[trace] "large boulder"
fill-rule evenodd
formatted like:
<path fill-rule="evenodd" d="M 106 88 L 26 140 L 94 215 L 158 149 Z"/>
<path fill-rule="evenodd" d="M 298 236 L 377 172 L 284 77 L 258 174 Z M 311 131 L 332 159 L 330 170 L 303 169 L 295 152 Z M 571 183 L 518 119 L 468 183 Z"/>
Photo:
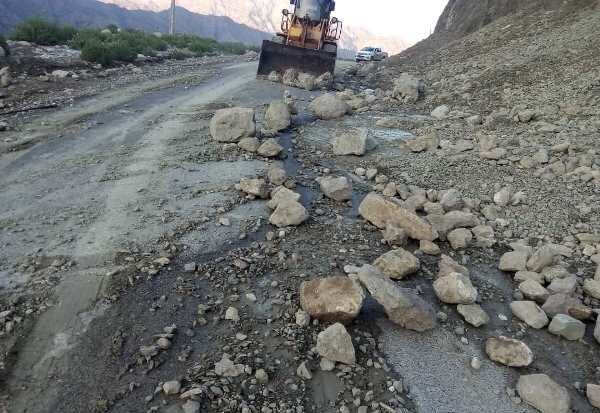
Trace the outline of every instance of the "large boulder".
<path fill-rule="evenodd" d="M 345 276 L 333 276 L 335 277 L 321 278 L 303 282 L 300 288 L 300 301 L 302 309 L 308 313 L 312 317 L 327 322 L 338 322 L 346 324 L 353 320 L 359 314 L 365 295 L 363 289 L 357 282 Z"/>
<path fill-rule="evenodd" d="M 568 413 L 570 406 L 570 397 L 567 390 L 563 387 L 544 374 L 532 374 L 530 375 L 524 375 L 519 378 L 517 385 L 517 390 L 519 395 L 525 402 L 534 407 L 542 413 Z"/>
<path fill-rule="evenodd" d="M 316 86 L 317 88 L 326 89 L 330 88 L 333 83 L 334 78 L 330 72 L 326 72 L 317 77 L 316 80 Z"/>
<path fill-rule="evenodd" d="M 270 223 L 280 228 L 290 226 L 298 226 L 308 218 L 308 214 L 303 205 L 296 201 L 290 200 L 284 200 L 286 201 L 279 202 L 274 212 L 270 217 Z"/>
<path fill-rule="evenodd" d="M 383 272 L 387 276 L 393 279 L 401 279 L 418 271 L 420 267 L 420 260 L 408 251 L 401 248 L 398 248 L 390 251 L 382 255 L 374 261 L 373 265 Z"/>
<path fill-rule="evenodd" d="M 351 337 L 344 326 L 340 323 L 336 323 L 326 329 L 318 334 L 316 349 L 319 355 L 331 361 L 345 363 L 343 364 L 354 365 L 356 362 L 355 352 Z"/>
<path fill-rule="evenodd" d="M 410 103 L 416 102 L 423 95 L 425 88 L 425 83 L 420 79 L 407 73 L 402 73 L 399 78 L 394 80 L 394 86 L 392 96 L 397 99 Z"/>
<path fill-rule="evenodd" d="M 287 129 L 291 124 L 291 114 L 290 110 L 289 105 L 282 101 L 275 101 L 271 102 L 265 114 L 265 128 L 270 131 L 279 131 Z"/>
<path fill-rule="evenodd" d="M 436 317 L 433 307 L 428 303 L 417 295 L 415 291 L 398 286 L 375 267 L 370 265 L 365 265 L 359 269 L 357 275 L 359 280 L 367 289 L 376 301 L 384 307 L 386 313 L 391 321 L 407 329 L 421 332 L 432 329 L 436 326 Z"/>
<path fill-rule="evenodd" d="M 243 108 L 238 107 L 218 110 L 210 121 L 210 131 L 212 138 L 219 142 L 236 143 L 243 138 L 254 136 L 256 132 L 256 128 L 254 114 L 254 110 L 250 108 Z"/>
<path fill-rule="evenodd" d="M 354 128 L 342 131 L 336 131 L 336 135 L 332 141 L 332 146 L 334 155 L 342 156 L 349 155 L 354 155 L 361 156 L 365 154 L 368 148 L 368 132 L 367 128 Z"/>
<path fill-rule="evenodd" d="M 324 120 L 329 120 L 339 118 L 343 116 L 348 112 L 349 108 L 345 101 L 343 100 L 335 94 L 331 93 L 322 95 L 313 100 L 309 106 L 309 110 L 317 117 Z"/>
<path fill-rule="evenodd" d="M 361 216 L 379 228 L 385 229 L 388 224 L 394 225 L 404 229 L 409 237 L 418 240 L 423 240 L 432 241 L 437 239 L 438 235 L 431 225 L 413 212 L 404 208 L 397 203 L 393 201 L 375 193 L 369 193 L 361 203 L 359 207 L 359 212 Z"/>
<path fill-rule="evenodd" d="M 289 86 L 295 87 L 297 82 L 298 74 L 299 74 L 297 70 L 292 68 L 288 68 L 284 73 L 282 79 L 283 84 Z"/>
<path fill-rule="evenodd" d="M 449 304 L 473 304 L 477 300 L 478 294 L 477 290 L 472 284 L 470 279 L 465 275 L 458 273 L 452 273 L 450 274 L 439 278 L 434 281 L 433 286 L 435 292 L 440 301 Z"/>
<path fill-rule="evenodd" d="M 325 196 L 339 202 L 349 200 L 352 198 L 352 182 L 345 177 L 321 177 L 316 179 L 320 186 L 321 190 Z"/>
<path fill-rule="evenodd" d="M 525 367 L 530 365 L 533 361 L 533 353 L 526 344 L 518 340 L 502 336 L 489 338 L 486 342 L 485 350 L 490 359 L 499 363 L 512 367 Z"/>

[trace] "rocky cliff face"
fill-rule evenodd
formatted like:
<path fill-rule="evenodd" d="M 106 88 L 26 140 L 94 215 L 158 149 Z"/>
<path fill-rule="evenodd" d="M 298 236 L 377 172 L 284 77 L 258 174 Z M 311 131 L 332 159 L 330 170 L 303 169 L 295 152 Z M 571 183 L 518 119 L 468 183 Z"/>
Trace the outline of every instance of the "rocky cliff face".
<path fill-rule="evenodd" d="M 541 10 L 553 10 L 560 9 L 564 11 L 571 11 L 594 4 L 598 0 L 485 0 L 450 0 L 442 14 L 437 24 L 435 32 L 440 33 L 466 34 L 471 33 L 496 20 L 501 17 L 515 13 L 537 12 Z"/>

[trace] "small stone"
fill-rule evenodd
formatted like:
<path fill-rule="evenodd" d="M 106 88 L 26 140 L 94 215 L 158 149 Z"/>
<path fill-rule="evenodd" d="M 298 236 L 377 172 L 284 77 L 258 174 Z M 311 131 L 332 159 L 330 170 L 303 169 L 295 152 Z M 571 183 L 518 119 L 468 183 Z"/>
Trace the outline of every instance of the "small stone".
<path fill-rule="evenodd" d="M 470 230 L 463 228 L 458 228 L 448 233 L 447 238 L 451 246 L 454 250 L 465 249 L 472 242 L 473 236 Z"/>
<path fill-rule="evenodd" d="M 450 107 L 446 105 L 442 105 L 437 107 L 431 112 L 431 116 L 436 119 L 441 120 L 446 118 L 450 111 Z"/>
<path fill-rule="evenodd" d="M 482 362 L 480 358 L 478 357 L 472 357 L 470 364 L 473 369 L 475 370 L 479 370 L 482 366 Z"/>
<path fill-rule="evenodd" d="M 462 274 L 458 273 L 452 273 L 448 275 L 437 279 L 433 283 L 434 290 L 437 296 L 442 302 L 450 304 L 472 304 L 477 300 L 478 292 L 472 284 L 469 278 Z"/>
<path fill-rule="evenodd" d="M 164 383 L 162 387 L 163 391 L 166 395 L 174 395 L 179 393 L 181 389 L 181 384 L 178 380 L 174 380 L 172 381 L 168 381 Z"/>
<path fill-rule="evenodd" d="M 266 199 L 269 194 L 269 190 L 267 185 L 264 179 L 260 179 L 256 178 L 252 179 L 244 178 L 240 180 L 239 186 L 241 191 L 248 194 L 261 198 Z"/>
<path fill-rule="evenodd" d="M 527 264 L 527 253 L 520 251 L 512 251 L 506 253 L 501 257 L 499 265 L 499 269 L 503 271 L 510 272 L 516 272 L 526 270 Z"/>
<path fill-rule="evenodd" d="M 542 413 L 568 413 L 570 405 L 570 397 L 567 390 L 561 386 L 544 374 L 521 375 L 517 384 L 517 390 L 520 396 L 524 401 L 537 409 Z"/>
<path fill-rule="evenodd" d="M 568 340 L 575 341 L 582 339 L 585 334 L 585 324 L 582 322 L 566 314 L 556 314 L 553 318 L 548 328 L 548 331 L 553 334 L 558 335 Z"/>
<path fill-rule="evenodd" d="M 527 271 L 519 271 L 515 274 L 514 281 L 515 281 L 520 283 L 525 281 L 532 280 L 542 285 L 545 281 L 543 275 L 535 272 Z"/>
<path fill-rule="evenodd" d="M 260 140 L 259 142 L 258 138 L 252 137 L 246 137 L 248 138 L 243 138 L 238 142 L 237 146 L 243 150 L 253 153 L 255 153 L 258 149 L 260 145 Z"/>
<path fill-rule="evenodd" d="M 533 255 L 529 259 L 527 262 L 527 269 L 531 271 L 537 272 L 541 272 L 545 268 L 551 266 L 553 263 L 554 255 L 554 251 L 551 247 L 547 246 L 543 246 L 535 251 Z"/>
<path fill-rule="evenodd" d="M 600 281 L 595 279 L 587 279 L 584 281 L 583 288 L 584 292 L 590 296 L 598 300 L 600 300 Z"/>
<path fill-rule="evenodd" d="M 267 177 L 270 183 L 274 185 L 283 185 L 286 181 L 288 177 L 286 171 L 282 168 L 278 166 L 273 166 L 268 169 Z"/>
<path fill-rule="evenodd" d="M 255 377 L 260 384 L 267 384 L 269 380 L 269 376 L 268 375 L 264 369 L 257 369 L 255 373 Z"/>
<path fill-rule="evenodd" d="M 302 310 L 298 310 L 295 315 L 295 321 L 298 326 L 305 327 L 309 325 L 310 323 L 310 316 L 306 311 Z"/>
<path fill-rule="evenodd" d="M 319 355 L 332 361 L 335 361 L 350 365 L 354 365 L 356 362 L 355 352 L 352 340 L 345 327 L 341 323 L 336 323 L 326 329 L 318 334 L 316 348 Z"/>
<path fill-rule="evenodd" d="M 511 310 L 514 315 L 531 327 L 537 329 L 543 328 L 548 324 L 549 320 L 545 312 L 533 301 L 513 301 L 510 305 Z"/>
<path fill-rule="evenodd" d="M 413 274 L 419 270 L 420 266 L 420 261 L 411 253 L 401 248 L 397 248 L 384 254 L 374 261 L 373 265 L 381 270 L 384 274 L 393 279 L 402 279 L 409 275 Z"/>
<path fill-rule="evenodd" d="M 215 363 L 215 372 L 218 376 L 227 377 L 237 377 L 245 372 L 245 366 L 241 364 L 235 364 L 230 360 L 228 355 L 224 354 L 219 362 Z"/>
<path fill-rule="evenodd" d="M 527 280 L 519 284 L 519 289 L 523 294 L 527 298 L 543 304 L 551 294 L 541 285 L 537 282 L 532 280 Z"/>
<path fill-rule="evenodd" d="M 190 400 L 186 401 L 182 406 L 183 412 L 186 413 L 200 413 L 201 406 L 199 402 L 193 400 Z"/>
<path fill-rule="evenodd" d="M 270 222 L 274 225 L 280 228 L 290 226 L 297 226 L 308 219 L 308 214 L 303 205 L 298 202 L 290 200 L 285 200 L 287 201 L 280 202 L 273 213 L 270 217 Z"/>
<path fill-rule="evenodd" d="M 306 365 L 306 362 L 302 362 L 299 366 L 296 371 L 297 375 L 303 379 L 307 380 L 311 380 L 312 379 L 312 375 L 310 371 Z"/>
<path fill-rule="evenodd" d="M 283 151 L 283 147 L 278 143 L 276 139 L 272 138 L 269 138 L 262 143 L 257 150 L 257 153 L 262 156 L 267 158 L 276 157 Z"/>
<path fill-rule="evenodd" d="M 226 310 L 225 317 L 226 320 L 230 320 L 236 322 L 240 321 L 239 313 L 237 309 L 234 307 L 230 307 Z"/>
<path fill-rule="evenodd" d="M 436 256 L 441 254 L 441 250 L 439 246 L 433 242 L 425 240 L 421 240 L 419 244 L 419 250 L 428 255 Z"/>
<path fill-rule="evenodd" d="M 335 277 L 321 278 L 303 282 L 300 288 L 300 302 L 303 310 L 307 312 L 311 317 L 327 322 L 335 322 L 348 323 L 354 319 L 360 311 L 365 295 L 361 286 L 355 281 L 345 276 L 333 276 Z"/>
<path fill-rule="evenodd" d="M 479 305 L 475 304 L 469 305 L 464 305 L 460 304 L 456 307 L 458 311 L 468 323 L 476 327 L 479 327 L 488 323 L 490 319 L 486 312 Z"/>
<path fill-rule="evenodd" d="M 319 183 L 321 190 L 325 196 L 339 202 L 348 200 L 352 199 L 352 183 L 345 177 L 326 177 L 324 178 L 318 178 L 315 180 Z"/>
<path fill-rule="evenodd" d="M 355 128 L 341 131 L 339 130 L 335 132 L 335 136 L 332 141 L 332 148 L 334 155 L 341 156 L 351 155 L 362 156 L 367 152 L 368 140 L 368 129 L 364 128 Z"/>
<path fill-rule="evenodd" d="M 357 275 L 360 281 L 367 289 L 376 301 L 383 306 L 390 320 L 404 328 L 420 332 L 426 331 L 432 329 L 436 326 L 436 320 L 435 313 L 431 305 L 417 295 L 415 291 L 405 288 L 401 288 L 388 278 L 376 267 L 369 265 L 365 265 L 358 270 Z"/>
<path fill-rule="evenodd" d="M 600 409 L 600 385 L 592 384 L 587 384 L 586 389 L 586 393 L 588 400 L 592 406 L 597 408 Z"/>
<path fill-rule="evenodd" d="M 383 238 L 391 245 L 399 246 L 403 246 L 407 244 L 408 240 L 408 235 L 404 229 L 393 224 L 388 224 L 383 231 Z"/>
<path fill-rule="evenodd" d="M 490 359 L 510 367 L 524 367 L 530 365 L 533 361 L 533 354 L 529 347 L 524 343 L 518 340 L 501 336 L 499 337 L 492 337 L 487 340 L 485 349 Z"/>
<path fill-rule="evenodd" d="M 190 263 L 186 263 L 184 266 L 184 271 L 187 272 L 195 272 L 196 270 L 196 263 L 192 262 Z"/>

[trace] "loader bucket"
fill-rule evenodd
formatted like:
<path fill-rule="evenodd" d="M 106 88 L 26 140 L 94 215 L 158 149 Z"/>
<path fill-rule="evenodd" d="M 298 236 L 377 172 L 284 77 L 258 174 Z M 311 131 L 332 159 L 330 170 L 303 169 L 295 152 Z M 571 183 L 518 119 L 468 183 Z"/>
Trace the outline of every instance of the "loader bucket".
<path fill-rule="evenodd" d="M 326 72 L 334 73 L 335 65 L 337 56 L 337 52 L 328 52 L 320 50 L 308 49 L 287 45 L 266 40 L 263 41 L 258 70 L 258 76 L 268 76 L 272 71 L 276 71 L 282 74 L 289 68 L 293 68 L 301 72 L 307 73 L 318 76 Z"/>

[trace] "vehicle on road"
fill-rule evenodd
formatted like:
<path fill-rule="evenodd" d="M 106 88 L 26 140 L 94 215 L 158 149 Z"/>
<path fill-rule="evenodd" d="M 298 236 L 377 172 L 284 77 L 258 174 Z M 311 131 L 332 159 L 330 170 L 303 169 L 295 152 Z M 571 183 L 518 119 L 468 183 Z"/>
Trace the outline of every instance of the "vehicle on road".
<path fill-rule="evenodd" d="M 355 58 L 356 62 L 365 61 L 380 61 L 385 59 L 388 57 L 388 53 L 384 52 L 381 48 L 373 47 L 365 47 L 357 52 Z"/>
<path fill-rule="evenodd" d="M 334 73 L 337 56 L 338 41 L 342 32 L 342 22 L 335 17 L 331 17 L 331 13 L 335 10 L 335 0 L 290 0 L 290 4 L 294 6 L 294 11 L 283 10 L 281 29 L 272 41 L 263 41 L 259 65 L 258 74 L 266 76 L 273 71 L 282 73 L 291 68 L 318 76 L 326 72 Z"/>

